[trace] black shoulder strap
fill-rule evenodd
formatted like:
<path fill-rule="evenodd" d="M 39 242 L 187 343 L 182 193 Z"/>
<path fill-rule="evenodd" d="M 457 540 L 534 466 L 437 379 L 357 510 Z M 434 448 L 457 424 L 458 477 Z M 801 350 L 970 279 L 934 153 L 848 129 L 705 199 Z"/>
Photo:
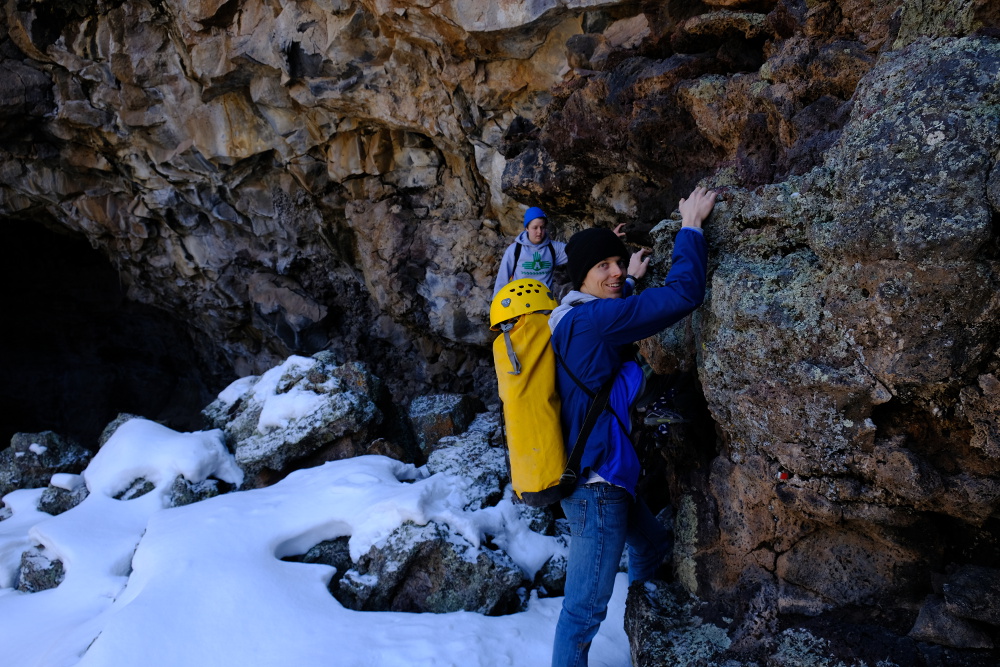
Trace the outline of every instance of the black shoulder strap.
<path fill-rule="evenodd" d="M 594 401 L 600 396 L 600 391 L 596 394 L 586 387 L 572 372 L 559 354 L 555 354 L 556 360 L 562 367 L 578 387 Z M 630 431 L 614 409 L 609 409 L 608 412 L 614 416 L 626 438 L 632 443 L 632 437 Z M 610 389 L 616 376 L 614 374 L 605 384 L 608 388 L 608 394 L 610 394 Z M 607 399 L 605 399 L 605 404 L 607 403 Z M 605 388 L 602 386 L 601 391 Z"/>
<path fill-rule="evenodd" d="M 581 390 L 593 400 L 597 395 L 583 384 L 572 372 L 559 354 L 557 352 L 555 355 L 557 361 L 564 370 Z"/>
<path fill-rule="evenodd" d="M 568 459 L 566 467 L 560 479 L 559 486 L 565 490 L 567 494 L 576 486 L 579 476 L 579 470 L 586 442 L 596 423 L 599 414 L 607 407 L 614 378 L 613 376 L 605 383 L 594 397 L 583 424 L 579 432 Z"/>

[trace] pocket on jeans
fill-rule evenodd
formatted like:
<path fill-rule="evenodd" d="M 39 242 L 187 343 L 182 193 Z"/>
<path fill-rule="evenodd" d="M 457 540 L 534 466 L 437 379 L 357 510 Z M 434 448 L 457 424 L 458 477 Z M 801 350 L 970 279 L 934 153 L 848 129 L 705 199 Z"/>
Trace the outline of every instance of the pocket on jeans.
<path fill-rule="evenodd" d="M 607 484 L 603 486 L 603 492 L 598 499 L 600 505 L 613 505 L 631 501 L 632 497 L 627 490 L 619 486 L 611 484 Z"/>
<path fill-rule="evenodd" d="M 568 498 L 563 500 L 561 504 L 570 528 L 570 535 L 573 537 L 579 537 L 584 533 L 585 529 L 587 503 L 587 499 Z"/>

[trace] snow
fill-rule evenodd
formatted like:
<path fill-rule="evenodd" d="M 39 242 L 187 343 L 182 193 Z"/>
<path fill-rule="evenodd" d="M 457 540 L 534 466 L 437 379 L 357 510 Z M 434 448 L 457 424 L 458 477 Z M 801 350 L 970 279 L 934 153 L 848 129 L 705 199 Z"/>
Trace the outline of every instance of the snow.
<path fill-rule="evenodd" d="M 78 475 L 67 473 L 59 473 L 52 475 L 50 481 L 50 485 L 64 490 L 73 491 L 85 485 L 85 480 L 82 475 Z"/>
<path fill-rule="evenodd" d="M 213 475 L 221 480 L 237 485 L 242 484 L 243 474 L 227 451 L 222 430 L 191 433 L 178 433 L 162 425 L 142 419 L 132 419 L 119 426 L 109 441 L 115 440 L 114 446 L 101 448 L 83 473 L 89 491 L 112 496 L 126 489 L 134 479 L 144 478 L 158 487 L 168 487 L 179 474 L 192 482 L 198 483 Z"/>
<path fill-rule="evenodd" d="M 282 379 L 306 372 L 316 364 L 315 359 L 292 355 L 280 365 L 269 370 L 259 377 L 241 378 L 230 385 L 218 396 L 224 403 L 231 404 L 252 390 L 250 399 L 262 405 L 262 408 L 257 427 L 258 432 L 264 434 L 274 430 L 288 426 L 291 422 L 313 414 L 326 404 L 329 399 L 323 394 L 307 389 L 281 386 Z M 336 378 L 332 378 L 319 388 L 327 393 L 338 388 L 339 382 Z"/>
<path fill-rule="evenodd" d="M 246 376 L 233 382 L 228 386 L 218 395 L 217 399 L 223 402 L 227 406 L 231 405 L 244 396 L 258 379 L 258 376 Z"/>
<path fill-rule="evenodd" d="M 304 552 L 321 541 L 348 535 L 351 556 L 357 558 L 407 520 L 423 525 L 432 520 L 448 526 L 478 549 L 487 534 L 529 575 L 565 545 L 555 539 L 531 532 L 509 499 L 487 509 L 466 510 L 463 480 L 379 456 L 364 456 L 297 471 L 271 487 L 228 493 L 182 507 L 168 507 L 170 488 L 178 475 L 196 483 L 212 477 L 238 485 L 242 475 L 217 430 L 182 434 L 141 418 L 122 423 L 80 476 L 57 475 L 52 482 L 65 489 L 86 481 L 90 494 L 80 505 L 54 517 L 35 509 L 42 489 L 13 491 L 2 499 L 12 514 L 0 523 L 0 634 L 4 665 L 15 667 L 115 667 L 139 663 L 145 667 L 285 665 L 411 667 L 547 666 L 562 598 L 531 599 L 526 611 L 496 618 L 470 612 L 423 614 L 351 611 L 343 607 L 327 590 L 333 567 L 280 560 Z M 626 580 L 620 574 L 607 618 L 591 649 L 591 666 L 629 666 L 629 644 L 623 629 Z M 15 589 L 21 554 L 37 545 L 46 557 L 62 560 L 66 578 L 55 588 L 28 594 Z M 113 499 L 140 477 L 153 484 L 153 491 L 129 500 Z"/>
<path fill-rule="evenodd" d="M 291 421 L 313 414 L 325 404 L 326 400 L 322 395 L 308 390 L 296 390 L 270 398 L 263 406 L 258 424 L 258 431 L 264 433 L 287 426 Z"/>

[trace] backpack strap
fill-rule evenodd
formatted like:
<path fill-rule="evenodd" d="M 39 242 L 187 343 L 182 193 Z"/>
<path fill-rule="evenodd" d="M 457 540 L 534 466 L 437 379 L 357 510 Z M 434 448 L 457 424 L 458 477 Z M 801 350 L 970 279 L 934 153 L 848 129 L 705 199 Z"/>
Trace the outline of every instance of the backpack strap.
<path fill-rule="evenodd" d="M 512 321 L 507 321 L 499 325 L 504 337 L 508 358 L 511 364 L 513 370 L 508 372 L 508 374 L 517 375 L 521 374 L 521 365 L 519 360 L 516 355 L 511 339 L 510 334 L 515 325 Z"/>
<path fill-rule="evenodd" d="M 596 399 L 600 396 L 600 392 L 604 390 L 604 385 L 596 394 L 588 388 L 576 377 L 563 360 L 560 355 L 556 354 L 556 358 L 558 362 L 578 387 L 596 403 Z M 607 411 L 614 416 L 626 438 L 634 445 L 629 428 L 627 428 L 617 413 L 613 408 Z M 605 384 L 608 388 L 608 392 L 610 395 L 610 388 L 617 375 L 613 375 Z M 605 399 L 605 404 L 607 404 L 608 399 Z"/>
<path fill-rule="evenodd" d="M 607 407 L 614 378 L 614 376 L 605 383 L 594 397 L 568 459 L 566 467 L 560 479 L 558 486 L 564 497 L 569 495 L 578 483 L 579 474 L 578 469 L 582 460 L 585 444 L 591 433 L 600 413 Z"/>

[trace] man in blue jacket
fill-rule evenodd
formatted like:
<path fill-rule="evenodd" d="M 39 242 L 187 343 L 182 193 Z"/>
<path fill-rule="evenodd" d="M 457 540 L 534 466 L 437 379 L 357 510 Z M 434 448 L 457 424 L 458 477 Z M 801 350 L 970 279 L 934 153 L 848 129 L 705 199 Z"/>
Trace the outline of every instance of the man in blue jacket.
<path fill-rule="evenodd" d="M 703 302 L 706 284 L 707 252 L 701 226 L 713 208 L 717 193 L 699 187 L 679 203 L 683 223 L 675 241 L 671 267 L 663 286 L 633 295 L 636 280 L 644 276 L 650 261 L 644 249 L 631 255 L 625 268 L 627 249 L 613 231 L 603 228 L 586 229 L 572 236 L 567 246 L 569 276 L 575 288 L 550 315 L 553 348 L 562 363 L 557 364 L 557 384 L 562 403 L 562 423 L 570 447 L 575 441 L 594 396 L 613 377 L 610 398 L 586 442 L 575 491 L 561 503 L 571 531 L 564 602 L 556 629 L 552 667 L 586 667 L 590 644 L 605 616 L 624 547 L 629 547 L 629 583 L 650 579 L 672 547 L 670 536 L 635 493 L 641 466 L 631 441 L 630 408 L 643 389 L 643 372 L 635 360 L 628 360 L 633 343 L 653 335 L 682 319 Z"/>

